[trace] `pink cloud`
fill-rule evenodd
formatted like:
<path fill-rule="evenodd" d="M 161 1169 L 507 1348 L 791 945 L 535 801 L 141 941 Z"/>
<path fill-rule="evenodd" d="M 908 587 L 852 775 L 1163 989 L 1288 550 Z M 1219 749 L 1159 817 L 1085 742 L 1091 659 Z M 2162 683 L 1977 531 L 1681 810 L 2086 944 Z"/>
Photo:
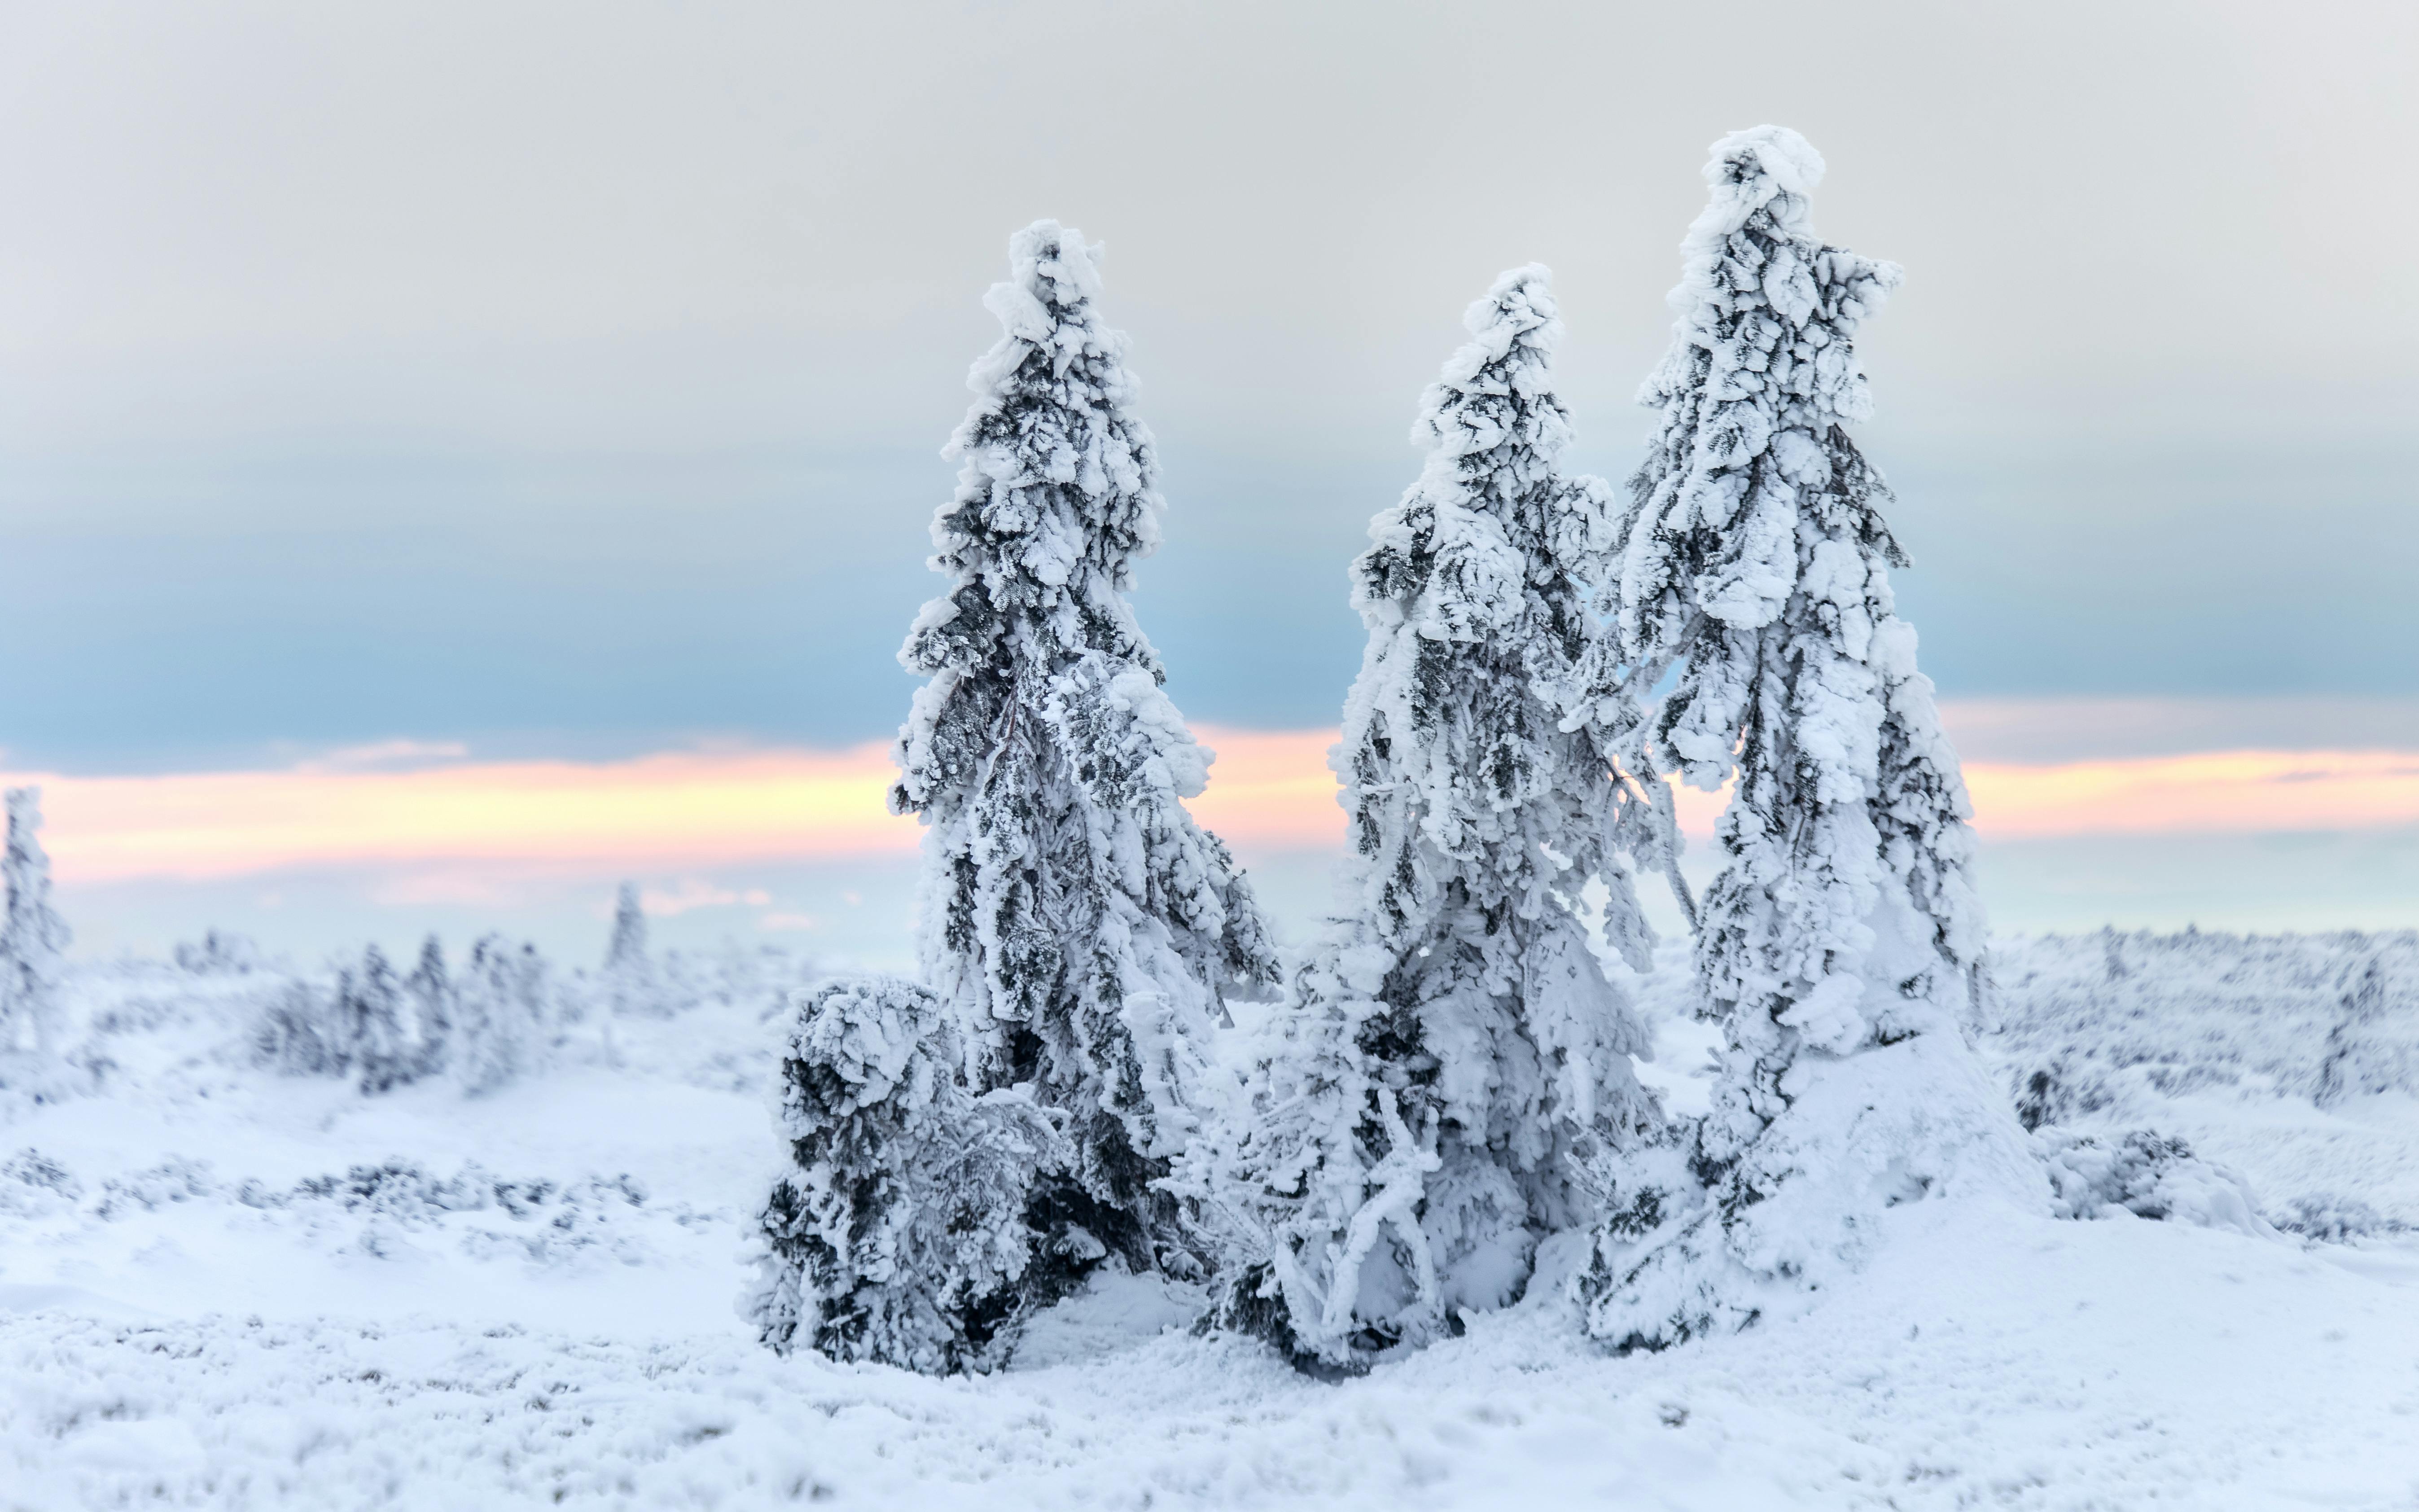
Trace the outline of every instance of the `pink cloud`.
<path fill-rule="evenodd" d="M 393 870 L 394 897 L 483 903 L 504 898 L 516 876 L 708 873 L 731 866 L 904 855 L 917 846 L 920 825 L 884 808 L 892 772 L 884 745 L 837 751 L 787 748 L 691 750 L 600 763 L 463 761 L 400 771 L 315 763 L 284 770 L 94 778 L 36 773 L 7 778 L 44 786 L 48 841 L 62 879 L 84 884 L 138 878 L 213 879 L 329 865 Z M 2357 830 L 2419 824 L 2419 755 L 2406 750 L 2241 750 L 2049 763 L 1970 762 L 1965 768 L 1981 832 L 1994 837 Z M 1208 791 L 1191 805 L 1200 820 L 1247 854 L 1333 848 L 1345 825 L 1325 756 L 1335 731 L 1261 732 L 1204 728 L 1203 740 L 1219 752 Z M 665 916 L 701 907 L 765 906 L 765 898 L 695 877 L 646 894 L 648 911 Z M 1683 790 L 1681 814 L 1692 833 L 1708 834 L 1723 798 Z"/>

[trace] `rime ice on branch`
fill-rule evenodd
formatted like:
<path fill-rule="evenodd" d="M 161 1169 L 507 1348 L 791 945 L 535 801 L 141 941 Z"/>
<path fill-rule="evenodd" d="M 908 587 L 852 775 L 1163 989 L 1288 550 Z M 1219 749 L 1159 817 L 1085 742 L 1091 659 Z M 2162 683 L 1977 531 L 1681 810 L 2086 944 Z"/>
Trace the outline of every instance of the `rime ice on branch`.
<path fill-rule="evenodd" d="M 1273 1340 L 1305 1365 L 1350 1366 L 1378 1348 L 1433 1336 L 1459 1308 L 1501 1306 L 1521 1294 L 1538 1237 L 1589 1217 L 1570 1181 L 1573 1158 L 1627 1140 L 1654 1114 L 1629 1066 L 1646 1038 L 1591 952 L 1581 889 L 1601 883 L 1608 937 L 1641 969 L 1650 943 L 1626 869 L 1616 857 L 1616 745 L 1639 723 L 1635 704 L 1588 691 L 1591 586 L 1608 576 L 1613 526 L 1605 485 L 1558 471 L 1570 424 L 1550 386 L 1549 356 L 1561 332 L 1545 269 L 1507 272 L 1465 317 L 1472 335 L 1425 394 L 1412 440 L 1429 453 L 1418 482 L 1370 525 L 1372 546 L 1356 563 L 1354 601 L 1370 633 L 1334 756 L 1351 841 L 1339 881 L 1340 916 L 1313 951 L 1262 1055 L 1252 1110 L 1188 1163 L 1188 1184 L 1215 1196 L 1244 1240 L 1217 1317 Z"/>
<path fill-rule="evenodd" d="M 1752 1319 L 1766 1284 L 1856 1261 L 1878 1209 L 1918 1193 L 1992 1186 L 2040 1197 L 2011 1115 L 1977 1070 L 1965 1040 L 1979 1011 L 1985 926 L 1972 884 L 1967 795 L 1916 659 L 1914 631 L 1895 616 L 1887 569 L 1905 561 L 1876 508 L 1887 492 L 1842 427 L 1871 411 L 1853 342 L 1859 324 L 1901 281 L 1901 270 L 1821 242 L 1810 230 L 1808 199 L 1824 164 L 1796 133 L 1765 126 L 1723 139 L 1707 169 L 1712 203 L 1688 232 L 1673 345 L 1641 396 L 1663 417 L 1622 523 L 1618 654 L 1633 667 L 1679 669 L 1654 732 L 1661 759 L 1707 790 L 1735 773 L 1737 790 L 1718 831 L 1725 866 L 1703 903 L 1695 962 L 1700 1013 L 1723 1024 L 1727 1044 L 1711 1113 L 1695 1133 L 1690 1179 L 1660 1188 L 1633 1166 L 1579 1287 L 1594 1335 L 1621 1348 L 1652 1347 Z"/>
<path fill-rule="evenodd" d="M 900 737 L 892 808 L 927 820 L 918 949 L 928 980 L 973 1034 L 984 1087 L 1030 1083 L 1040 1104 L 1066 1111 L 1075 1164 L 1056 1205 L 1072 1223 L 1133 1264 L 1192 1269 L 1192 1244 L 1171 1197 L 1152 1188 L 1192 1133 L 1208 1035 L 1229 995 L 1258 995 L 1275 981 L 1274 956 L 1250 892 L 1221 842 L 1193 823 L 1180 801 L 1202 791 L 1209 761 L 1161 688 L 1162 668 L 1131 612 L 1132 563 L 1157 546 L 1160 501 L 1153 444 L 1131 409 L 1135 383 L 1123 365 L 1125 338 L 1101 322 L 1096 249 L 1053 222 L 1040 222 L 1011 239 L 1012 277 L 985 299 L 1007 331 L 969 376 L 978 399 L 948 447 L 963 463 L 956 498 L 934 519 L 935 565 L 953 584 L 920 613 L 901 654 L 904 666 L 927 677 Z"/>

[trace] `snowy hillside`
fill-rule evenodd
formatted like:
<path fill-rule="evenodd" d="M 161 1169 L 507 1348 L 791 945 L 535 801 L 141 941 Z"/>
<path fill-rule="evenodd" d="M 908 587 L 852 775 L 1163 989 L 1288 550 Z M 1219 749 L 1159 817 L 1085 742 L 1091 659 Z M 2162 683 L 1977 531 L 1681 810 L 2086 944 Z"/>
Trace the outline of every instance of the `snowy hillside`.
<path fill-rule="evenodd" d="M 556 1027 L 549 1066 L 482 1097 L 434 1077 L 366 1097 L 348 1077 L 284 1075 L 256 1064 L 259 1020 L 289 983 L 223 961 L 85 968 L 70 979 L 68 1071 L 11 1079 L 0 1134 L 0 1507 L 473 1505 L 997 1507 L 1287 1506 L 2411 1507 L 2419 1485 L 2419 1032 L 2412 937 L 2134 936 L 2010 941 L 1999 954 L 1998 1069 L 2070 1132 L 2111 1139 L 2147 1126 L 2242 1173 L 2270 1221 L 2303 1231 L 2260 1236 L 2175 1222 L 2068 1222 L 1967 1202 L 1910 1205 L 1864 1276 L 1735 1336 L 1617 1360 L 1583 1343 L 1549 1273 L 1576 1255 L 1552 1243 L 1528 1302 L 1341 1386 L 1305 1381 L 1260 1346 L 1186 1334 L 1197 1299 L 1157 1281 L 1114 1275 L 1040 1319 L 1002 1375 L 946 1381 L 763 1350 L 735 1313 L 743 1232 L 776 1163 L 767 1085 L 787 994 L 813 966 L 772 955 L 686 962 L 660 973 L 670 1011 L 615 1014 L 609 1058 L 600 994 Z M 1662 1013 L 1651 1080 L 1677 1108 L 1701 1096 L 1704 1030 Z M 1650 1013 L 1674 998 L 1671 959 L 1640 995 Z M 2359 997 L 2369 958 L 2382 958 L 2382 997 Z"/>

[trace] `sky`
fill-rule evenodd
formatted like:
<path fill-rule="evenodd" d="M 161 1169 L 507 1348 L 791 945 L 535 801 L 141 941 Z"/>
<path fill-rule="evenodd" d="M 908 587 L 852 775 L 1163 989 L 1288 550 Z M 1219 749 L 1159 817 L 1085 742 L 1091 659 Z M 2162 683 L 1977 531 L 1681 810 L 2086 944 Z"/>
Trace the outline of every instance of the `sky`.
<path fill-rule="evenodd" d="M 2419 748 L 2419 301 L 2411 274 L 2419 9 L 2393 4 L 1628 5 L 40 5 L 0 4 L 0 766 L 52 789 L 50 839 L 86 949 L 153 945 L 223 922 L 285 944 L 501 926 L 583 949 L 615 875 L 639 876 L 666 930 L 895 955 L 909 904 L 907 833 L 865 806 L 911 687 L 892 655 L 932 579 L 921 563 L 969 364 L 997 332 L 979 301 L 1017 225 L 1052 215 L 1107 245 L 1105 310 L 1130 334 L 1171 513 L 1136 596 L 1180 706 L 1229 752 L 1290 751 L 1284 807 L 1217 815 L 1297 914 L 1316 912 L 1324 867 L 1315 756 L 1360 654 L 1343 578 L 1366 525 L 1413 477 L 1412 407 L 1495 272 L 1535 259 L 1556 270 L 1578 469 L 1626 476 L 1649 424 L 1632 396 L 1667 341 L 1678 237 L 1702 202 L 1705 145 L 1764 120 L 1803 131 L 1830 162 L 1814 211 L 1825 235 L 1909 270 L 1861 344 L 1879 409 L 1860 439 L 1898 489 L 1890 518 L 1917 560 L 1899 588 L 1977 781 L 1990 903 L 2008 928 L 2419 922 L 2419 822 L 2405 800 Z"/>

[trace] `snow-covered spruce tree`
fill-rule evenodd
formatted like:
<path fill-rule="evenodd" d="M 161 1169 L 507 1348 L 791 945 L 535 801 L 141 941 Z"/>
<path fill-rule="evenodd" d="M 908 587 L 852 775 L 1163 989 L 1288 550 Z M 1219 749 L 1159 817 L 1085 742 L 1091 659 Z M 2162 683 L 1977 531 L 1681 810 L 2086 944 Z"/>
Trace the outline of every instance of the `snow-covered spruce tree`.
<path fill-rule="evenodd" d="M 2353 1093 L 2383 1089 L 2364 1085 L 2359 1063 L 2365 1041 L 2388 1014 L 2388 984 L 2382 950 L 2371 950 L 2364 962 L 2354 962 L 2344 968 L 2340 1015 L 2330 1030 L 2313 1100 L 2319 1108 L 2333 1107 Z"/>
<path fill-rule="evenodd" d="M 443 1071 L 452 1050 L 455 990 L 446 968 L 440 943 L 433 933 L 425 938 L 417 964 L 403 985 L 414 1017 L 415 1075 L 425 1075 Z"/>
<path fill-rule="evenodd" d="M 349 1067 L 348 1036 L 340 1028 L 335 1001 L 310 980 L 293 980 L 264 1006 L 253 1030 L 254 1062 L 286 1075 L 345 1075 Z"/>
<path fill-rule="evenodd" d="M 605 1010 L 609 1015 L 652 1014 L 662 1011 L 661 992 L 648 949 L 647 928 L 637 884 L 624 881 L 618 889 L 612 930 L 604 966 Z"/>
<path fill-rule="evenodd" d="M 1039 222 L 1011 239 L 1012 277 L 985 299 L 1007 331 L 969 376 L 978 398 L 948 449 L 963 462 L 956 496 L 934 518 L 935 566 L 952 584 L 918 615 L 900 657 L 926 677 L 899 740 L 892 810 L 926 819 L 918 950 L 927 979 L 969 1031 L 979 1088 L 1030 1084 L 1040 1104 L 1066 1113 L 1073 1165 L 1038 1202 L 1037 1221 L 1058 1231 L 1053 1242 L 1189 1273 L 1196 1247 L 1174 1198 L 1155 1186 L 1192 1133 L 1208 1035 L 1228 997 L 1267 992 L 1278 970 L 1250 888 L 1217 839 L 1195 825 L 1180 801 L 1202 791 L 1210 760 L 1160 687 L 1163 671 L 1128 603 L 1132 562 L 1157 546 L 1161 504 L 1152 440 L 1131 409 L 1135 381 L 1123 366 L 1125 338 L 1102 323 L 1097 249 L 1053 222 Z"/>
<path fill-rule="evenodd" d="M 501 935 L 491 933 L 473 943 L 455 996 L 456 1026 L 451 1063 L 457 1085 L 470 1096 L 489 1093 L 541 1068 L 552 1028 L 547 1018 L 543 964 L 532 948 L 515 949 Z"/>
<path fill-rule="evenodd" d="M 1652 941 L 1614 842 L 1625 800 L 1613 747 L 1640 722 L 1636 703 L 1587 693 L 1593 585 L 1609 575 L 1612 525 L 1606 486 L 1558 471 L 1570 424 L 1550 385 L 1549 359 L 1561 330 L 1544 268 L 1507 272 L 1465 316 L 1472 335 L 1425 394 L 1412 440 L 1429 454 L 1418 482 L 1371 525 L 1372 547 L 1356 563 L 1354 600 L 1370 633 L 1334 756 L 1351 841 L 1339 882 L 1340 914 L 1313 950 L 1260 1057 L 1250 1115 L 1218 1130 L 1186 1164 L 1185 1181 L 1231 1220 L 1243 1246 L 1211 1320 L 1268 1336 L 1305 1365 L 1347 1368 L 1378 1348 L 1431 1337 L 1464 1307 L 1500 1307 L 1522 1293 L 1537 1239 L 1594 1216 L 1572 1182 L 1574 1162 L 1660 1120 L 1627 1058 L 1648 1041 L 1592 951 L 1581 889 L 1601 883 L 1607 937 L 1643 970 Z"/>
<path fill-rule="evenodd" d="M 358 966 L 346 966 L 340 970 L 335 1001 L 340 1032 L 344 1035 L 345 1061 L 357 1074 L 362 1093 L 379 1094 L 414 1079 L 417 1058 L 404 1023 L 402 989 L 381 950 L 374 944 L 367 947 Z"/>
<path fill-rule="evenodd" d="M 70 932 L 52 904 L 48 856 L 37 835 L 42 824 L 39 788 L 8 789 L 5 865 L 6 931 L 0 937 L 0 1052 L 11 1048 L 20 1032 L 30 1031 L 35 1053 L 46 1061 L 55 1053 L 60 1036 L 62 954 L 71 940 Z"/>
<path fill-rule="evenodd" d="M 894 978 L 842 979 L 797 995 L 798 1011 L 781 1065 L 781 1124 L 794 1168 L 778 1180 L 759 1218 L 757 1279 L 741 1304 L 763 1342 L 783 1354 L 801 1345 L 842 1361 L 872 1361 L 934 1374 L 987 1369 L 1003 1357 L 1026 1312 L 1028 1270 L 1052 1261 L 1037 1255 L 1025 1216 L 1039 1175 L 1066 1164 L 1052 1118 L 1021 1088 L 976 1095 L 962 1082 L 967 1061 L 953 1015 L 922 985 Z"/>
<path fill-rule="evenodd" d="M 1980 1008 L 1985 925 L 1973 887 L 1966 793 L 1915 656 L 1915 633 L 1894 615 L 1887 569 L 1905 562 L 1877 509 L 1887 492 L 1842 427 L 1871 409 L 1853 342 L 1859 324 L 1900 282 L 1900 270 L 1820 242 L 1808 220 L 1822 161 L 1795 132 L 1764 126 L 1718 142 L 1708 171 L 1712 202 L 1687 237 L 1674 343 L 1641 397 L 1662 415 L 1622 524 L 1618 650 L 1633 665 L 1678 668 L 1654 733 L 1660 760 L 1708 790 L 1735 773 L 1736 790 L 1718 830 L 1725 867 L 1703 901 L 1694 958 L 1700 1013 L 1721 1024 L 1727 1039 L 1712 1110 L 1693 1134 L 1687 1172 L 1610 1168 L 1617 1209 L 1576 1284 L 1594 1336 L 1619 1349 L 1652 1348 L 1750 1321 L 1774 1300 L 1858 1261 L 1881 1209 L 1921 1194 L 1993 1191 L 2040 1208 L 2046 1193 L 2007 1102 L 1987 1084 L 1967 1040 Z"/>

